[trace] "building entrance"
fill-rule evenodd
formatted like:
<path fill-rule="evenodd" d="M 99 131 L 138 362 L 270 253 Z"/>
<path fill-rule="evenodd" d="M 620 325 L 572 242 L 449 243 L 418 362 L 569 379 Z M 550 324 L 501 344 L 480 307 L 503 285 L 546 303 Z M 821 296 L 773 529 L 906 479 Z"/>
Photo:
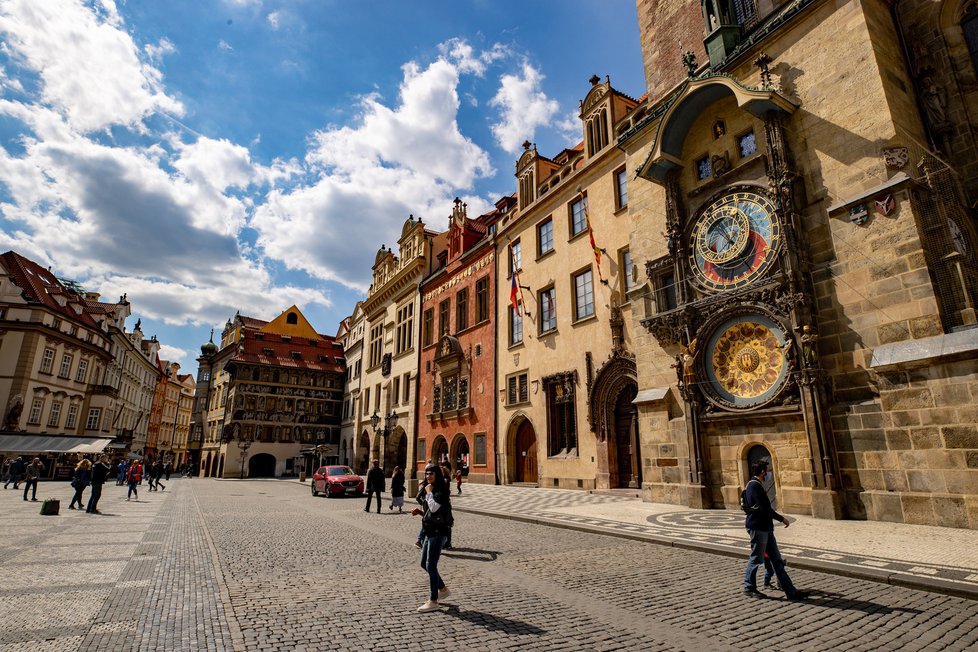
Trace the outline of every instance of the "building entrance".
<path fill-rule="evenodd" d="M 535 433 L 531 423 L 527 420 L 523 420 L 519 426 L 516 434 L 515 449 L 515 482 L 521 482 L 534 483 L 538 481 L 536 442 Z"/>

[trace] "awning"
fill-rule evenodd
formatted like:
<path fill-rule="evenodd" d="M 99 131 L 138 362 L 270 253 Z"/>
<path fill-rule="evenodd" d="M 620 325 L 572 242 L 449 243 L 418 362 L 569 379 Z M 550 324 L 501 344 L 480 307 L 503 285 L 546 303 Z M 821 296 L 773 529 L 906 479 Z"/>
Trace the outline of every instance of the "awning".
<path fill-rule="evenodd" d="M 25 453 L 29 454 L 48 453 L 64 454 L 69 453 L 90 454 L 101 453 L 112 439 L 107 438 L 77 437 L 36 435 L 0 435 L 0 452 L 9 453 Z"/>

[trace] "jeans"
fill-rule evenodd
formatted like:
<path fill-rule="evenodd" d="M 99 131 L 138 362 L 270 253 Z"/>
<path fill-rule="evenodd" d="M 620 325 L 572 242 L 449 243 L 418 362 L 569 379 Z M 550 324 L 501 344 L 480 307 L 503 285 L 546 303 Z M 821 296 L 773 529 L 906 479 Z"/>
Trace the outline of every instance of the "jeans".
<path fill-rule="evenodd" d="M 77 503 L 79 510 L 83 504 L 83 498 L 82 496 L 85 489 L 85 485 L 75 489 L 75 493 L 70 503 L 69 507 L 73 507 Z"/>
<path fill-rule="evenodd" d="M 92 490 L 86 511 L 90 513 L 95 513 L 97 510 L 98 503 L 101 496 L 103 484 L 99 483 L 100 484 L 92 484 Z"/>
<path fill-rule="evenodd" d="M 439 590 L 446 587 L 439 574 L 437 566 L 442 550 L 447 540 L 447 535 L 426 536 L 422 545 L 421 560 L 421 567 L 428 571 L 429 579 L 430 599 L 437 602 Z"/>
<path fill-rule="evenodd" d="M 138 500 L 138 492 L 137 488 L 138 484 L 136 481 L 130 481 L 128 484 L 128 489 L 127 498 L 131 497 L 135 494 Z"/>
<path fill-rule="evenodd" d="M 748 530 L 751 540 L 751 550 L 744 577 L 743 586 L 745 591 L 756 590 L 756 573 L 759 568 L 765 565 L 764 554 L 767 553 L 782 590 L 787 594 L 792 594 L 795 590 L 784 568 L 784 563 L 779 551 L 773 531 Z"/>
<path fill-rule="evenodd" d="M 24 482 L 24 495 L 23 493 L 24 500 L 27 500 L 28 491 L 32 488 L 32 500 L 36 500 L 36 494 L 38 481 L 35 477 L 35 479 L 26 479 Z"/>

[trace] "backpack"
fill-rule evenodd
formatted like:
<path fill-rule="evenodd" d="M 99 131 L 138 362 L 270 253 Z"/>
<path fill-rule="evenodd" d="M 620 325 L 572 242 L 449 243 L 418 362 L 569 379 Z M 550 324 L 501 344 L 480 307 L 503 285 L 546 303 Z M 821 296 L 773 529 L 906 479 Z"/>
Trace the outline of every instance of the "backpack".
<path fill-rule="evenodd" d="M 740 506 L 743 512 L 748 515 L 758 512 L 760 508 L 758 505 L 748 505 L 747 501 L 746 492 L 746 486 L 742 491 L 740 497 Z M 757 481 L 752 479 L 751 481 Z M 748 486 L 750 483 L 748 481 Z"/>

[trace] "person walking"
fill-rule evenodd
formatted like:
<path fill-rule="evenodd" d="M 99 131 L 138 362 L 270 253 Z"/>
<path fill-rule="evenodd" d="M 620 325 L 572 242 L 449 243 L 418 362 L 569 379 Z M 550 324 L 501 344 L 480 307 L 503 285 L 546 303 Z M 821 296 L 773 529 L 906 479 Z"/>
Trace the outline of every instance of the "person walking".
<path fill-rule="evenodd" d="M 117 486 L 123 486 L 126 482 L 128 471 L 129 465 L 126 461 L 121 461 L 117 466 L 116 478 L 116 482 Z"/>
<path fill-rule="evenodd" d="M 450 467 L 447 463 L 440 466 L 446 485 L 449 489 L 450 493 L 450 487 L 453 474 Z M 443 546 L 443 550 L 448 550 L 452 549 L 452 529 L 450 525 L 447 530 L 447 539 Z"/>
<path fill-rule="evenodd" d="M 454 476 L 455 484 L 456 482 L 457 495 L 462 495 L 462 485 L 463 477 L 462 473 L 461 468 L 457 468 L 455 472 Z"/>
<path fill-rule="evenodd" d="M 23 498 L 27 502 L 28 491 L 31 490 L 32 495 L 31 500 L 36 501 L 37 486 L 42 471 L 44 467 L 40 459 L 36 457 L 27 466 L 25 470 L 24 479 L 25 484 Z"/>
<path fill-rule="evenodd" d="M 405 489 L 405 480 L 404 475 L 399 466 L 396 466 L 391 477 L 391 503 L 389 507 L 391 511 L 397 506 L 399 513 L 403 512 L 404 497 Z"/>
<path fill-rule="evenodd" d="M 76 465 L 71 485 L 75 490 L 74 495 L 69 505 L 69 509 L 74 510 L 76 502 L 80 510 L 83 505 L 83 492 L 89 485 L 91 481 L 91 462 L 87 459 L 83 459 Z"/>
<path fill-rule="evenodd" d="M 368 497 L 364 511 L 369 512 L 372 499 L 376 493 L 377 505 L 377 513 L 381 513 L 381 493 L 386 490 L 386 478 L 383 471 L 379 465 L 379 460 L 374 459 L 372 463 L 372 468 L 368 471 L 366 488 Z"/>
<path fill-rule="evenodd" d="M 86 510 L 87 513 L 92 513 L 97 514 L 101 513 L 97 508 L 102 492 L 103 486 L 111 471 L 111 467 L 108 462 L 108 456 L 103 454 L 96 463 L 92 465 L 91 474 L 91 483 L 92 489 Z"/>
<path fill-rule="evenodd" d="M 429 578 L 429 599 L 416 610 L 422 613 L 439 610 L 439 601 L 449 597 L 450 592 L 439 573 L 438 562 L 448 536 L 447 532 L 453 523 L 453 518 L 450 497 L 449 478 L 444 475 L 440 467 L 433 466 L 425 470 L 426 483 L 418 495 L 417 500 L 420 505 L 412 510 L 412 515 L 421 515 L 424 538 L 421 555 L 421 567 L 427 571 Z"/>
<path fill-rule="evenodd" d="M 128 469 L 126 475 L 126 481 L 128 485 L 127 500 L 128 502 L 134 495 L 138 501 L 138 490 L 137 488 L 141 480 L 142 474 L 142 464 L 135 460 L 128 465 Z"/>
<path fill-rule="evenodd" d="M 8 457 L 5 457 L 0 468 L 0 481 L 4 481 L 4 489 L 6 489 L 10 481 L 12 459 Z"/>
<path fill-rule="evenodd" d="M 10 468 L 10 474 L 3 487 L 6 489 L 8 484 L 13 483 L 15 491 L 17 490 L 25 467 L 24 463 L 21 457 L 19 456 L 12 461 Z"/>
<path fill-rule="evenodd" d="M 795 588 L 785 570 L 783 560 L 778 549 L 774 533 L 774 520 L 782 522 L 787 528 L 790 521 L 773 509 L 762 482 L 770 471 L 768 461 L 758 461 L 751 468 L 752 477 L 744 490 L 742 500 L 746 515 L 745 526 L 750 537 L 751 549 L 743 581 L 743 591 L 746 597 L 764 598 L 768 596 L 757 589 L 756 578 L 757 569 L 765 565 L 765 552 L 772 566 L 781 588 L 789 600 L 803 600 L 808 594 Z"/>

